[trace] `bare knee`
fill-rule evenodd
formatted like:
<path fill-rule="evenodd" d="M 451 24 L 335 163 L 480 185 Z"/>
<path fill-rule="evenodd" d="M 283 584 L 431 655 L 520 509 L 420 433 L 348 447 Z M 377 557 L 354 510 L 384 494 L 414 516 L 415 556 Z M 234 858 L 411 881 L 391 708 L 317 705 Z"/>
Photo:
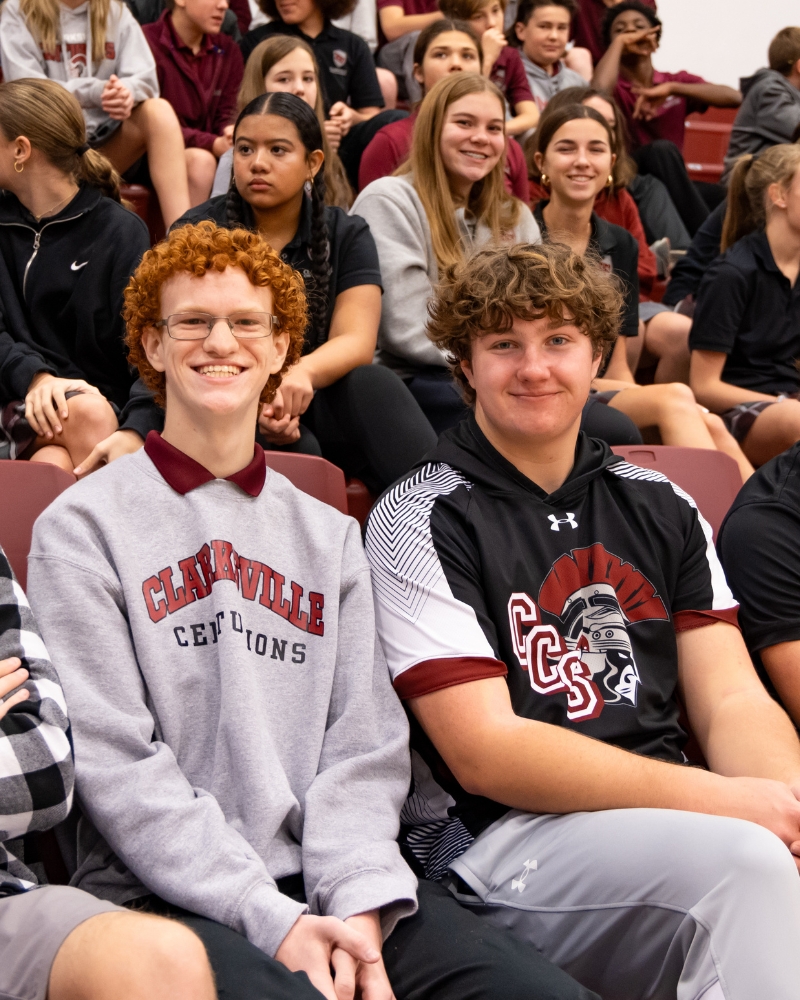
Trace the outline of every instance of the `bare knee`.
<path fill-rule="evenodd" d="M 211 968 L 203 944 L 191 930 L 172 920 L 140 914 L 113 912 L 91 918 L 78 926 L 68 937 L 57 954 L 51 971 L 48 1000 L 116 1000 L 120 996 L 135 1000 L 214 1000 L 216 995 Z"/>
<path fill-rule="evenodd" d="M 103 439 L 113 433 L 118 428 L 118 422 L 113 409 L 107 400 L 100 395 L 89 393 L 82 393 L 70 398 L 67 402 L 69 415 L 66 425 L 65 431 L 79 432 L 83 435 L 92 437 L 96 436 L 98 441 Z"/>
<path fill-rule="evenodd" d="M 697 404 L 691 388 L 685 384 L 676 382 L 653 386 L 654 395 L 661 419 L 673 416 L 690 414 L 697 415 Z"/>
<path fill-rule="evenodd" d="M 380 87 L 384 98 L 385 105 L 387 109 L 395 109 L 398 96 L 398 86 L 397 79 L 392 72 L 384 68 L 378 67 L 376 70 Z"/>
<path fill-rule="evenodd" d="M 171 104 L 163 98 L 151 98 L 143 101 L 134 109 L 134 113 L 146 126 L 153 127 L 169 128 L 174 127 L 180 129 L 178 118 Z"/>

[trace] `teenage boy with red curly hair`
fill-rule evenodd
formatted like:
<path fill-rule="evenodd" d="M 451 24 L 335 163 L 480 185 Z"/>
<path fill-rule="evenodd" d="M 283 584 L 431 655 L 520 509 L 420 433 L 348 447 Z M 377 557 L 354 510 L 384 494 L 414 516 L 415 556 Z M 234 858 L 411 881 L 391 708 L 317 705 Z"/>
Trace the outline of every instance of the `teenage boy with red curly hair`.
<path fill-rule="evenodd" d="M 449 272 L 431 305 L 429 335 L 447 353 L 473 413 L 443 435 L 427 462 L 386 493 L 370 514 L 366 537 L 376 603 L 376 621 L 396 689 L 410 708 L 415 781 L 403 814 L 405 843 L 429 878 L 441 878 L 458 900 L 484 921 L 527 943 L 606 998 L 705 1000 L 794 1000 L 800 978 L 800 746 L 791 722 L 759 682 L 735 622 L 737 609 L 715 554 L 710 531 L 690 497 L 658 473 L 632 466 L 580 432 L 581 415 L 592 381 L 618 334 L 620 298 L 612 276 L 562 245 L 547 244 L 486 249 Z M 679 715 L 679 692 L 711 770 L 687 767 Z"/>
<path fill-rule="evenodd" d="M 482 937 L 471 914 L 472 937 L 459 933 L 460 908 L 437 886 L 416 915 L 416 881 L 398 849 L 399 811 L 410 781 L 407 723 L 376 640 L 369 571 L 356 522 L 300 491 L 267 466 L 254 435 L 259 406 L 273 397 L 283 374 L 300 356 L 307 319 L 301 279 L 255 234 L 202 223 L 180 229 L 147 253 L 125 293 L 129 356 L 165 411 L 164 433 L 151 432 L 143 448 L 82 481 L 57 500 L 37 522 L 30 556 L 30 592 L 72 709 L 77 791 L 83 808 L 73 883 L 111 901 L 178 918 L 195 930 L 206 946 L 221 996 L 245 1000 L 347 1000 L 392 1000 L 392 985 L 403 996 L 458 998 L 478 962 L 476 999 L 526 997 L 533 969 L 558 1000 L 586 999 L 587 993 L 543 959 L 518 961 L 514 990 L 502 992 L 516 950 Z M 417 938 L 430 939 L 428 965 L 418 960 Z"/>

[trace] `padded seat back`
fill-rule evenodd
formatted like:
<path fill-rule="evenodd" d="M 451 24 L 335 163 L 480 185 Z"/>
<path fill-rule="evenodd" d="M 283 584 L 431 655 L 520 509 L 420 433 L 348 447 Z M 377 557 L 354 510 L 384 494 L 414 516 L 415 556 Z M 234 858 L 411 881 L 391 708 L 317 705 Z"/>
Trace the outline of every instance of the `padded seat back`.
<path fill-rule="evenodd" d="M 723 520 L 742 486 L 741 476 L 736 462 L 729 456 L 721 452 L 702 449 L 666 446 L 635 445 L 631 446 L 613 446 L 612 451 L 632 464 L 660 472 L 692 497 L 702 515 L 712 527 L 715 540 Z"/>
<path fill-rule="evenodd" d="M 348 514 L 348 504 L 344 474 L 341 469 L 321 457 L 267 450 L 265 454 L 267 466 L 289 479 L 292 484 L 302 491 L 332 506 L 344 514 Z"/>
<path fill-rule="evenodd" d="M 40 513 L 54 501 L 63 491 L 76 482 L 75 476 L 49 464 L 36 462 L 0 460 L 0 543 L 23 590 L 27 588 L 27 559 L 30 548 L 33 524 Z"/>

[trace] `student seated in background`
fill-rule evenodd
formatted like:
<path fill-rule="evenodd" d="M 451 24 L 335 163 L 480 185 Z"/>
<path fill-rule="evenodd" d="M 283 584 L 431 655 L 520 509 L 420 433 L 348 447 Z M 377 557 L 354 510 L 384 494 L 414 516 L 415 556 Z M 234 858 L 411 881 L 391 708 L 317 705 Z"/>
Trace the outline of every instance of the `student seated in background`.
<path fill-rule="evenodd" d="M 102 154 L 87 147 L 84 119 L 78 101 L 55 81 L 24 79 L 0 84 L 0 398 L 0 439 L 3 458 L 28 458 L 76 472 L 97 446 L 115 434 L 114 445 L 124 453 L 127 437 L 142 445 L 135 418 L 122 424 L 127 430 L 116 435 L 119 413 L 128 401 L 132 380 L 123 343 L 122 299 L 125 286 L 150 242 L 145 222 L 120 204 L 119 177 Z"/>
<path fill-rule="evenodd" d="M 757 159 L 749 155 L 742 157 L 732 172 L 722 239 L 722 253 L 708 269 L 699 288 L 690 337 L 691 359 L 691 385 L 699 402 L 721 416 L 751 462 L 758 467 L 800 440 L 800 375 L 797 367 L 800 345 L 800 146 L 783 144 L 766 149 Z"/>
<path fill-rule="evenodd" d="M 217 996 L 208 960 L 200 940 L 188 929 L 159 918 L 129 913 L 120 907 L 74 887 L 44 885 L 40 866 L 25 855 L 36 854 L 34 836 L 65 820 L 72 806 L 74 774 L 67 710 L 59 680 L 49 659 L 28 602 L 0 548 L 0 825 L 5 841 L 0 841 L 0 996 L 58 1000 L 117 1000 L 121 997 L 161 1000 L 211 1000 Z"/>
<path fill-rule="evenodd" d="M 441 79 L 450 73 L 465 72 L 480 72 L 482 57 L 481 44 L 470 25 L 463 21 L 443 19 L 430 25 L 419 34 L 414 47 L 413 72 L 423 96 Z M 363 189 L 374 180 L 391 174 L 409 158 L 418 107 L 409 116 L 385 126 L 375 136 L 362 155 L 359 173 L 359 189 Z M 509 193 L 527 203 L 528 197 L 526 166 L 521 146 L 506 136 L 505 184 Z"/>
<path fill-rule="evenodd" d="M 726 157 L 722 182 L 726 184 L 738 157 L 748 153 L 756 155 L 771 145 L 794 142 L 796 128 L 800 125 L 800 27 L 787 27 L 778 32 L 771 42 L 768 51 L 769 68 L 760 69 L 756 74 L 740 81 L 743 100 L 734 122 Z"/>
<path fill-rule="evenodd" d="M 537 126 L 539 115 L 522 63 L 519 51 L 509 44 L 503 31 L 503 21 L 506 0 L 439 0 L 439 5 L 445 17 L 462 20 L 470 24 L 481 42 L 483 74 L 495 84 L 505 97 L 511 117 L 506 121 L 506 135 L 511 136 L 521 136 Z"/>
<path fill-rule="evenodd" d="M 378 20 L 381 32 L 390 43 L 397 41 L 406 35 L 423 30 L 437 20 L 444 16 L 439 9 L 436 0 L 403 0 L 399 3 L 395 0 L 377 0 Z"/>
<path fill-rule="evenodd" d="M 533 97 L 540 112 L 544 110 L 548 102 L 556 93 L 567 88 L 585 86 L 587 82 L 581 75 L 567 67 L 563 62 L 569 37 L 571 19 L 577 9 L 576 0 L 563 0 L 559 4 L 549 0 L 522 0 L 517 10 L 514 31 L 520 47 L 522 62 Z"/>
<path fill-rule="evenodd" d="M 579 431 L 583 404 L 617 330 L 621 300 L 612 275 L 567 247 L 547 245 L 484 249 L 449 271 L 431 307 L 430 337 L 449 357 L 473 413 L 443 436 L 427 462 L 383 496 L 370 515 L 364 540 L 372 574 L 377 626 L 395 688 L 411 714 L 414 784 L 403 814 L 404 841 L 426 869 L 482 920 L 550 958 L 587 987 L 616 1000 L 662 997 L 795 1000 L 800 972 L 800 801 L 800 745 L 790 720 L 760 684 L 736 624 L 736 607 L 695 502 L 660 474 L 634 467 Z M 679 716 L 679 692 L 711 770 L 686 766 Z"/>
<path fill-rule="evenodd" d="M 248 31 L 251 19 L 249 0 L 229 0 L 229 8 L 225 11 L 219 31 L 230 36 L 234 41 L 239 42 L 244 34 Z M 165 0 L 124 0 L 138 22 L 143 27 L 158 20 L 165 9 Z"/>
<path fill-rule="evenodd" d="M 237 103 L 237 114 L 260 95 L 267 92 L 285 92 L 294 94 L 314 109 L 322 130 L 324 160 L 325 203 L 348 210 L 354 197 L 337 151 L 341 140 L 340 122 L 325 118 L 318 67 L 311 47 L 303 39 L 284 35 L 275 35 L 258 44 L 251 54 L 246 65 Z M 212 197 L 228 192 L 232 182 L 233 146 L 220 157 L 212 191 Z"/>
<path fill-rule="evenodd" d="M 145 26 L 143 30 L 155 58 L 161 95 L 171 104 L 179 119 L 186 148 L 185 152 L 191 205 L 195 206 L 210 196 L 219 157 L 230 147 L 237 95 L 242 80 L 243 62 L 238 45 L 228 36 L 220 33 L 224 13 L 228 8 L 228 0 L 166 0 L 166 8 L 157 22 Z"/>
<path fill-rule="evenodd" d="M 165 409 L 164 435 L 150 434 L 144 449 L 66 491 L 37 521 L 30 559 L 30 595 L 73 710 L 71 725 L 82 814 L 74 883 L 141 911 L 168 915 L 193 929 L 206 945 L 220 996 L 248 1000 L 331 1000 L 345 996 L 390 1000 L 392 995 L 455 1000 L 468 992 L 478 1000 L 524 1000 L 534 992 L 561 1000 L 596 1000 L 551 965 L 493 930 L 488 936 L 443 888 L 427 883 L 419 885 L 398 850 L 399 814 L 410 780 L 407 724 L 376 639 L 370 577 L 357 524 L 268 469 L 253 436 L 258 416 L 302 351 L 307 308 L 300 278 L 257 234 L 203 224 L 180 228 L 146 254 L 126 293 L 127 342 L 140 373 Z"/>
<path fill-rule="evenodd" d="M 538 203 L 533 213 L 545 239 L 567 244 L 577 254 L 593 253 L 605 262 L 620 280 L 624 295 L 625 309 L 619 337 L 608 359 L 608 365 L 593 382 L 592 407 L 587 413 L 583 427 L 587 434 L 608 439 L 605 429 L 594 424 L 602 415 L 602 403 L 625 414 L 640 428 L 657 427 L 663 444 L 726 451 L 738 462 L 743 478 L 752 474 L 753 469 L 719 418 L 698 407 L 689 386 L 678 382 L 644 386 L 637 385 L 632 372 L 637 366 L 644 336 L 639 313 L 637 242 L 629 232 L 598 217 L 593 210 L 594 200 L 603 188 L 613 186 L 613 134 L 607 120 L 592 106 L 576 105 L 546 110 L 536 136 L 535 163 L 549 198 Z M 679 322 L 687 335 L 691 323 L 684 317 L 664 312 L 665 319 Z"/>
<path fill-rule="evenodd" d="M 320 455 L 342 466 L 348 474 L 358 476 L 377 494 L 418 462 L 436 441 L 431 427 L 401 379 L 391 371 L 372 364 L 380 316 L 382 279 L 375 244 L 366 222 L 326 204 L 321 128 L 309 104 L 289 93 L 262 94 L 241 112 L 234 133 L 233 183 L 228 194 L 209 201 L 188 213 L 177 225 L 209 219 L 224 227 L 256 230 L 277 253 L 303 276 L 309 301 L 309 325 L 303 347 L 303 357 L 284 377 L 281 386 L 259 414 L 259 431 L 269 446 Z"/>
<path fill-rule="evenodd" d="M 587 80 L 591 78 L 591 70 L 600 60 L 607 50 L 608 44 L 604 37 L 603 22 L 609 8 L 614 7 L 619 0 L 577 0 L 577 12 L 573 19 L 572 30 L 572 35 L 575 47 L 579 47 L 589 53 L 589 67 L 590 71 Z M 643 0 L 646 4 L 655 10 L 656 6 L 655 0 Z"/>
<path fill-rule="evenodd" d="M 427 306 L 433 288 L 446 269 L 471 250 L 493 240 L 535 242 L 540 232 L 527 206 L 506 192 L 503 173 L 505 142 L 505 103 L 498 88 L 483 76 L 472 72 L 447 74 L 425 95 L 416 119 L 410 157 L 397 175 L 380 178 L 361 191 L 350 212 L 366 220 L 377 245 L 384 291 L 378 333 L 378 360 L 402 376 L 438 434 L 463 416 L 463 405 L 451 378 L 444 354 L 426 338 Z"/>
<path fill-rule="evenodd" d="M 242 51 L 246 61 L 257 43 L 277 33 L 302 38 L 314 51 L 321 76 L 322 92 L 326 116 L 338 124 L 340 133 L 339 155 L 346 169 L 351 186 L 357 188 L 359 162 L 364 149 L 376 132 L 384 125 L 403 117 L 406 113 L 393 110 L 381 111 L 385 104 L 372 55 L 364 41 L 353 33 L 334 26 L 330 21 L 348 14 L 357 0 L 259 0 L 262 10 L 274 20 L 247 33 L 242 43 Z"/>
<path fill-rule="evenodd" d="M 796 726 L 800 730 L 800 537 L 800 444 L 796 444 L 762 466 L 741 490 L 720 529 L 717 547 L 730 586 L 740 606 L 739 621 L 754 664 L 765 686 L 784 706 Z"/>
<path fill-rule="evenodd" d="M 641 172 L 654 174 L 664 182 L 689 232 L 693 236 L 708 214 L 709 207 L 688 175 L 682 157 L 686 115 L 694 111 L 703 111 L 709 106 L 738 107 L 741 102 L 741 93 L 729 87 L 707 83 L 703 78 L 686 72 L 664 73 L 654 69 L 651 56 L 658 50 L 662 25 L 652 8 L 638 0 L 624 0 L 608 10 L 604 23 L 604 31 L 609 47 L 594 71 L 593 85 L 602 91 L 614 95 L 626 118 L 632 152 Z M 724 194 L 715 185 L 713 190 L 706 189 L 715 206 Z"/>
<path fill-rule="evenodd" d="M 62 0 L 51 4 L 43 0 L 6 0 L 0 9 L 0 62 L 6 82 L 24 78 L 48 78 L 56 81 L 77 98 L 85 116 L 89 146 L 101 150 L 120 174 L 127 172 L 144 154 L 166 225 L 170 224 L 190 206 L 183 142 L 177 117 L 170 104 L 159 97 L 155 62 L 142 32 L 127 6 L 119 0 Z"/>

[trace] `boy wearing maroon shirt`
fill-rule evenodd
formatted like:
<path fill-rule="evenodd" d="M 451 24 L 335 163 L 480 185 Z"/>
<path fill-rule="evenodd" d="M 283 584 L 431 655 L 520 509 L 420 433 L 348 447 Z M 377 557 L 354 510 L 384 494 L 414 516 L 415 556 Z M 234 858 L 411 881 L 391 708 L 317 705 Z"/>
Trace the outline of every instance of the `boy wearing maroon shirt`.
<path fill-rule="evenodd" d="M 165 9 L 158 21 L 144 26 L 143 30 L 155 58 L 161 95 L 173 106 L 181 125 L 185 146 L 191 205 L 196 205 L 209 198 L 219 157 L 230 147 L 238 92 L 243 77 L 243 59 L 238 46 L 230 36 L 220 33 L 223 19 L 229 5 L 227 0 L 166 0 Z"/>

